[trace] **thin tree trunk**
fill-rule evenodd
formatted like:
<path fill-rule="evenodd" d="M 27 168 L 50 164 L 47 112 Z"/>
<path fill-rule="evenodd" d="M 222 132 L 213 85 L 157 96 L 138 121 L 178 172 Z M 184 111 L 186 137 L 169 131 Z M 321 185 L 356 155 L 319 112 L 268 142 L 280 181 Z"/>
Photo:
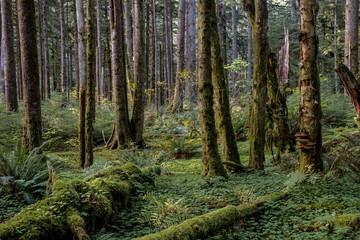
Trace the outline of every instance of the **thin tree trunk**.
<path fill-rule="evenodd" d="M 153 33 L 154 39 L 153 43 L 154 59 L 153 57 L 154 65 L 154 78 L 155 96 L 155 106 L 157 111 L 157 113 L 159 108 L 158 101 L 158 59 L 158 54 L 157 35 L 156 16 L 156 2 L 157 1 L 153 0 L 152 4 L 153 24 Z"/>
<path fill-rule="evenodd" d="M 105 9 L 105 13 L 106 29 L 106 38 L 107 60 L 107 65 L 108 69 L 107 68 L 108 77 L 107 75 L 108 85 L 107 95 L 108 101 L 112 102 L 113 96 L 112 92 L 113 94 L 112 85 L 113 87 L 112 78 L 112 70 L 111 57 L 110 40 L 109 35 L 110 37 L 110 29 L 109 31 L 110 25 L 108 17 L 108 9 L 106 5 Z"/>
<path fill-rule="evenodd" d="M 100 0 L 96 0 L 97 10 L 97 44 L 98 54 L 97 58 L 98 62 L 97 66 L 97 73 L 99 89 L 98 91 L 99 97 L 98 97 L 100 101 L 104 96 L 104 85 L 103 66 L 102 50 L 101 31 L 101 16 L 100 12 L 101 6 L 101 2 Z"/>
<path fill-rule="evenodd" d="M 87 20 L 86 29 L 87 41 L 86 45 L 87 61 L 86 60 L 87 68 L 87 73 L 86 106 L 85 131 L 86 132 L 85 145 L 85 153 L 86 151 L 85 160 L 85 167 L 93 165 L 93 123 L 95 119 L 95 103 L 96 101 L 95 96 L 96 74 L 96 55 L 95 51 L 96 47 L 96 26 L 95 22 L 96 14 L 94 6 L 96 5 L 94 0 L 86 0 L 87 12 Z"/>
<path fill-rule="evenodd" d="M 19 100 L 22 100 L 23 98 L 23 83 L 22 79 L 21 56 L 20 42 L 18 16 L 17 9 L 16 11 L 16 19 L 15 17 L 16 23 L 16 29 L 17 35 L 16 33 L 17 39 L 16 41 L 17 45 L 17 83 Z M 16 1 L 15 3 L 15 10 L 16 8 Z M 1 53 L 1 49 L 0 51 Z"/>
<path fill-rule="evenodd" d="M 17 95 L 16 72 L 15 52 L 14 47 L 14 37 L 13 24 L 12 1 L 10 0 L 1 0 L 1 16 L 2 40 L 4 44 L 3 52 L 5 61 L 4 64 L 5 94 L 6 110 L 8 113 L 12 112 L 16 112 L 18 109 Z"/>
<path fill-rule="evenodd" d="M 232 60 L 234 61 L 238 58 L 237 53 L 237 18 L 236 9 L 236 5 L 233 1 L 232 6 L 232 30 L 233 34 L 232 39 Z M 233 96 L 236 92 L 236 83 L 238 75 L 237 74 L 234 70 L 232 73 L 232 86 Z"/>
<path fill-rule="evenodd" d="M 199 46 L 199 87 L 200 109 L 201 134 L 202 138 L 202 148 L 203 154 L 202 159 L 204 167 L 203 168 L 203 175 L 212 178 L 218 176 L 222 176 L 227 177 L 227 173 L 221 161 L 218 151 L 217 138 L 217 134 L 215 125 L 213 105 L 213 87 L 211 79 L 212 78 L 211 55 L 211 37 L 212 33 L 211 18 L 211 12 L 212 0 L 199 0 L 198 6 Z"/>
<path fill-rule="evenodd" d="M 216 119 L 217 125 L 221 139 L 222 144 L 223 156 L 223 160 L 226 165 L 228 169 L 235 171 L 241 171 L 242 169 L 241 163 L 234 132 L 231 118 L 229 97 L 228 92 L 225 76 L 225 74 L 222 57 L 221 56 L 221 47 L 220 47 L 218 30 L 216 16 L 216 9 L 215 2 L 211 0 L 211 17 L 212 15 L 211 24 L 212 33 L 211 36 L 211 56 L 212 78 L 212 82 L 214 86 L 215 105 Z"/>
<path fill-rule="evenodd" d="M 164 17 L 165 29 L 164 33 L 165 41 L 165 54 L 166 70 L 167 86 L 168 94 L 167 92 L 168 98 L 168 102 L 172 96 L 172 87 L 173 89 L 172 80 L 172 75 L 171 66 L 172 62 L 171 43 L 172 45 L 170 38 L 170 28 L 168 12 L 168 8 L 167 4 L 168 0 L 164 0 Z"/>
<path fill-rule="evenodd" d="M 248 67 L 247 72 L 248 82 L 249 86 L 251 86 L 253 74 L 253 44 L 252 31 L 250 21 L 248 16 L 247 21 L 247 37 L 248 49 L 247 55 Z"/>
<path fill-rule="evenodd" d="M 353 73 L 355 76 L 358 72 L 358 33 L 359 11 L 359 0 L 346 0 L 346 4 L 345 25 L 345 34 L 344 63 Z"/>
<path fill-rule="evenodd" d="M 337 65 L 337 53 L 338 55 L 337 46 L 337 0 L 335 0 L 334 9 L 334 69 L 336 69 Z M 338 78 L 336 72 L 334 72 L 335 86 L 335 93 L 338 94 Z"/>
<path fill-rule="evenodd" d="M 296 0 L 291 0 L 291 18 L 293 23 L 296 24 L 297 24 L 296 8 Z"/>
<path fill-rule="evenodd" d="M 304 172 L 321 171 L 323 167 L 321 156 L 322 141 L 321 134 L 321 123 L 320 84 L 316 62 L 318 50 L 316 28 L 316 18 L 318 6 L 315 0 L 300 0 L 300 20 L 301 32 L 299 38 L 301 45 L 300 83 L 301 103 L 299 111 L 301 118 L 301 130 L 297 140 L 300 141 L 300 145 L 299 170 Z"/>
<path fill-rule="evenodd" d="M 67 79 L 66 56 L 66 47 L 65 43 L 66 33 L 65 24 L 64 5 L 64 0 L 60 0 L 60 14 L 61 42 L 61 90 L 62 94 L 66 94 Z"/>
<path fill-rule="evenodd" d="M 137 145 L 143 147 L 145 144 L 142 135 L 143 131 L 144 119 L 144 109 L 145 105 L 144 96 L 145 98 L 144 90 L 145 82 L 147 78 L 146 71 L 146 55 L 144 55 L 145 49 L 145 32 L 144 9 L 144 0 L 135 0 L 134 16 L 135 20 L 134 29 L 135 29 L 134 46 L 135 50 L 134 55 L 134 79 L 135 87 L 133 105 L 133 112 L 132 116 L 131 125 L 133 136 L 133 142 Z"/>
<path fill-rule="evenodd" d="M 80 87 L 79 80 L 79 53 L 78 44 L 79 46 L 78 40 L 79 42 L 78 35 L 78 30 L 77 17 L 76 0 L 73 0 L 74 10 L 73 21 L 74 19 L 74 39 L 75 39 L 74 43 L 74 47 L 75 65 L 75 76 L 76 94 L 76 99 L 79 99 L 79 91 Z"/>
<path fill-rule="evenodd" d="M 23 89 L 24 120 L 23 139 L 23 146 L 26 147 L 33 148 L 39 146 L 42 138 L 41 125 L 41 107 L 40 88 L 37 50 L 35 14 L 35 5 L 33 0 L 29 0 L 25 1 L 17 1 L 18 17 L 21 51 L 22 59 Z"/>
<path fill-rule="evenodd" d="M 250 159 L 249 166 L 258 170 L 263 170 L 265 158 L 264 154 L 265 138 L 265 118 L 266 110 L 267 88 L 266 86 L 267 82 L 267 62 L 268 54 L 267 31 L 267 25 L 268 13 L 266 0 L 244 0 L 244 8 L 248 13 L 253 33 L 254 43 L 254 50 L 255 54 L 254 61 L 253 95 L 253 101 L 251 109 L 251 121 L 250 144 Z"/>
<path fill-rule="evenodd" d="M 77 22 L 78 36 L 77 34 L 78 42 L 78 50 L 79 72 L 79 137 L 79 165 L 82 169 L 85 165 L 85 126 L 86 104 L 86 81 L 87 77 L 86 54 L 86 40 L 85 42 L 86 37 L 84 16 L 83 7 L 83 0 L 76 0 L 76 10 Z"/>
<path fill-rule="evenodd" d="M 45 98 L 45 83 L 44 64 L 44 60 L 43 49 L 44 43 L 43 45 L 43 41 L 42 18 L 43 20 L 42 13 L 42 1 L 40 0 L 38 0 L 38 27 L 39 47 L 39 57 L 40 77 L 40 87 L 41 99 L 44 100 Z"/>
<path fill-rule="evenodd" d="M 197 102 L 197 81 L 196 76 L 197 78 L 196 67 L 196 6 L 196 0 L 189 0 L 188 9 L 188 17 L 187 34 L 188 32 L 187 39 L 187 70 L 189 78 L 187 81 L 188 86 L 187 89 L 188 100 L 191 104 Z"/>
<path fill-rule="evenodd" d="M 128 84 L 133 84 L 134 77 L 134 66 L 133 61 L 134 63 L 133 56 L 133 36 L 132 15 L 131 16 L 132 7 L 131 0 L 124 0 L 124 4 L 125 22 L 125 41 L 126 45 L 127 61 L 128 66 L 129 64 L 130 69 L 127 73 L 128 80 Z"/>
<path fill-rule="evenodd" d="M 184 64 L 185 42 L 185 8 L 186 4 L 185 0 L 179 0 L 178 17 L 178 22 L 177 45 L 177 64 L 176 75 L 175 92 L 174 101 L 173 105 L 172 112 L 175 113 L 183 112 L 183 83 L 184 79 L 183 78 Z"/>
<path fill-rule="evenodd" d="M 47 4 L 46 0 L 43 0 L 43 10 L 42 8 L 43 16 L 43 35 L 44 43 L 43 41 L 44 57 L 44 72 L 45 92 L 45 97 L 49 99 L 50 97 L 50 70 L 49 55 L 48 36 L 47 16 L 48 7 L 47 9 Z"/>
<path fill-rule="evenodd" d="M 132 140 L 131 132 L 128 109 L 127 92 L 127 86 L 125 77 L 125 64 L 124 29 L 124 22 L 122 12 L 122 1 L 114 0 L 110 0 L 110 14 L 111 32 L 112 54 L 112 61 L 115 65 L 112 67 L 113 87 L 113 92 L 115 115 L 114 134 L 115 138 L 113 143 L 111 147 L 114 148 L 121 146 L 129 146 Z"/>
<path fill-rule="evenodd" d="M 289 70 L 290 66 L 289 61 L 290 56 L 289 41 L 289 35 L 288 31 L 284 26 L 284 36 L 285 34 L 284 40 L 285 38 L 284 44 L 281 48 L 279 52 L 279 70 L 278 79 L 281 91 L 284 91 L 288 84 L 289 76 Z"/>

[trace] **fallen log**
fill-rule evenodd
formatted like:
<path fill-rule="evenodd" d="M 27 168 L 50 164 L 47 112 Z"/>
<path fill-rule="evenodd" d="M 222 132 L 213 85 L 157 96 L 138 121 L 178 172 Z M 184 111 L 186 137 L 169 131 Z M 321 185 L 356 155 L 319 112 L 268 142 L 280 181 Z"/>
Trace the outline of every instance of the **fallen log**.
<path fill-rule="evenodd" d="M 205 239 L 211 235 L 225 228 L 232 226 L 239 221 L 255 214 L 261 211 L 271 202 L 278 200 L 287 194 L 284 192 L 276 192 L 265 196 L 251 203 L 243 204 L 239 206 L 227 206 L 218 210 L 190 219 L 189 219 L 178 225 L 169 227 L 163 231 L 138 238 L 135 240 L 176 240 L 199 239 Z"/>
<path fill-rule="evenodd" d="M 122 166 L 114 166 L 104 170 L 100 171 L 85 181 L 79 180 L 73 180 L 69 182 L 65 182 L 58 180 L 54 183 L 52 195 L 24 209 L 12 218 L 0 225 L 0 240 L 11 240 L 15 239 L 26 240 L 40 240 L 75 239 L 86 240 L 90 239 L 85 230 L 94 231 L 108 222 L 112 214 L 127 207 L 131 195 L 139 184 L 153 184 L 153 179 L 149 177 L 147 173 L 141 170 L 135 165 L 131 163 L 127 163 Z M 160 170 L 155 167 L 152 167 L 147 170 L 157 174 Z"/>
<path fill-rule="evenodd" d="M 346 92 L 350 97 L 351 101 L 354 105 L 357 116 L 357 122 L 359 126 L 360 114 L 360 83 L 359 81 L 348 68 L 347 66 L 341 63 L 340 63 L 335 70 L 337 73 L 344 87 Z"/>

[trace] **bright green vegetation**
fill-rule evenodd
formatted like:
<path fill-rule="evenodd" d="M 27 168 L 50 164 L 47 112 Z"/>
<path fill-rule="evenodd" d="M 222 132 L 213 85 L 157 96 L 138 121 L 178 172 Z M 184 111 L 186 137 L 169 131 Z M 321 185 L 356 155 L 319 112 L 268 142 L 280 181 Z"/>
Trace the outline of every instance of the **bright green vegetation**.
<path fill-rule="evenodd" d="M 29 156 L 16 147 L 21 127 L 20 113 L 8 116 L 0 113 L 1 164 L 5 159 L 10 163 L 7 171 L 12 173 L 11 183 L 5 184 L 6 173 L 1 169 L 0 208 L 0 234 L 12 224 L 27 223 L 28 219 L 37 218 L 33 223 L 41 223 L 41 233 L 57 233 L 61 236 L 88 234 L 91 239 L 133 239 L 168 229 L 176 229 L 184 225 L 189 230 L 205 215 L 215 219 L 210 229 L 202 228 L 206 235 L 196 235 L 203 239 L 347 239 L 355 239 L 359 234 L 360 201 L 358 191 L 360 184 L 359 164 L 360 154 L 360 136 L 353 120 L 354 114 L 350 101 L 341 95 L 332 95 L 323 100 L 324 173 L 309 177 L 296 171 L 298 153 L 285 152 L 280 163 L 273 163 L 270 149 L 266 151 L 265 171 L 254 172 L 246 168 L 242 174 L 230 173 L 228 178 L 203 179 L 198 115 L 196 111 L 186 111 L 180 115 L 157 114 L 151 109 L 146 113 L 144 138 L 148 146 L 145 150 L 128 149 L 106 150 L 101 131 L 108 137 L 111 133 L 114 115 L 111 105 L 105 104 L 98 106 L 94 132 L 96 146 L 94 154 L 94 165 L 81 171 L 77 168 L 78 160 L 76 132 L 78 112 L 74 102 L 65 103 L 58 95 L 43 105 L 44 123 L 44 135 L 49 139 L 56 137 L 61 138 L 43 146 L 41 151 Z M 242 166 L 248 166 L 249 154 L 247 107 L 233 107 L 232 113 L 235 131 Z M 286 197 L 269 203 L 240 221 L 235 220 L 216 223 L 224 213 L 236 216 L 248 205 L 240 205 L 258 200 L 267 195 L 286 189 Z M 300 124 L 296 119 L 297 92 L 289 98 L 289 125 L 292 132 Z M 24 174 L 11 166 L 22 166 L 31 162 L 37 163 Z M 88 192 L 98 195 L 97 201 L 89 202 Z M 61 218 L 47 219 L 58 212 L 66 213 Z M 125 176 L 131 176 L 131 181 L 123 177 L 122 172 L 126 172 Z M 221 226 L 222 230 L 217 232 L 215 226 Z M 49 165 L 53 168 L 49 177 Z M 23 239 L 31 239 L 27 234 Z M 82 195 L 86 201 L 81 203 Z M 5 221 L 14 216 L 13 220 Z M 1 102 L 0 109 L 4 108 Z"/>

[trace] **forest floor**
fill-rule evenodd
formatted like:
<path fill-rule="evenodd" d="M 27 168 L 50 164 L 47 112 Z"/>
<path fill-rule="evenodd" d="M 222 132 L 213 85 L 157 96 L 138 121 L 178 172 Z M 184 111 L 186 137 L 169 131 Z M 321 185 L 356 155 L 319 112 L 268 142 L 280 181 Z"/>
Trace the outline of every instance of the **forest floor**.
<path fill-rule="evenodd" d="M 323 131 L 325 173 L 315 174 L 310 177 L 296 171 L 298 153 L 284 153 L 282 163 L 274 163 L 269 148 L 266 152 L 265 171 L 255 172 L 248 170 L 243 173 L 231 173 L 228 180 L 221 177 L 209 180 L 201 178 L 202 166 L 198 116 L 194 110 L 175 117 L 168 114 L 159 115 L 153 111 L 147 113 L 144 137 L 148 147 L 143 150 L 133 148 L 129 150 L 107 150 L 103 145 L 101 130 L 95 131 L 95 141 L 99 145 L 95 150 L 95 162 L 93 166 L 81 171 L 77 167 L 78 154 L 73 146 L 76 146 L 76 124 L 77 110 L 70 105 L 64 109 L 52 109 L 51 105 L 58 104 L 54 99 L 44 110 L 45 137 L 49 139 L 60 135 L 64 140 L 54 149 L 46 153 L 48 158 L 65 163 L 57 172 L 59 178 L 65 180 L 76 179 L 84 179 L 102 169 L 109 167 L 114 162 L 132 162 L 141 167 L 160 165 L 163 173 L 156 179 L 155 186 L 147 186 L 139 189 L 136 196 L 131 198 L 131 206 L 115 215 L 110 222 L 90 237 L 95 240 L 114 239 L 130 239 L 159 231 L 190 218 L 230 205 L 237 205 L 253 201 L 267 194 L 287 188 L 290 192 L 286 198 L 266 207 L 266 210 L 217 233 L 207 239 L 359 239 L 360 222 L 358 217 L 353 226 L 341 226 L 350 224 L 336 223 L 342 214 L 360 214 L 360 177 L 359 170 L 360 151 L 359 130 L 352 125 L 335 127 L 324 126 Z M 18 212 L 29 203 L 29 199 L 24 197 L 25 190 L 10 191 L 4 186 L 0 186 L 0 221 L 4 221 Z M 243 166 L 247 166 L 249 158 L 249 141 L 246 136 L 246 117 L 235 115 L 234 125 L 239 139 L 238 146 Z M 97 112 L 100 117 L 95 128 L 105 130 L 105 137 L 110 135 L 113 115 L 110 107 L 105 106 Z M 21 127 L 21 119 L 7 125 L 0 120 L 0 129 L 10 129 L 16 133 Z M 0 135 L 0 143 L 14 136 Z M 42 197 L 34 193 L 34 199 Z"/>

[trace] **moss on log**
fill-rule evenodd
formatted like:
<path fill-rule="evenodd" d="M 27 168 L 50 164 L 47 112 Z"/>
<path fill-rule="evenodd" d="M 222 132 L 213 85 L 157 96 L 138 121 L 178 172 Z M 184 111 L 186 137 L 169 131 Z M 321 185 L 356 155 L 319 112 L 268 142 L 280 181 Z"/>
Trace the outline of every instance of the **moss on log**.
<path fill-rule="evenodd" d="M 163 231 L 138 238 L 136 240 L 168 240 L 204 239 L 217 232 L 225 228 L 232 226 L 240 220 L 248 217 L 259 212 L 265 208 L 269 202 L 278 200 L 287 194 L 284 192 L 275 192 L 275 193 L 267 195 L 251 203 L 243 204 L 239 206 L 227 206 L 218 210 L 187 220 L 180 224 L 169 228 Z"/>
<path fill-rule="evenodd" d="M 153 184 L 153 180 L 149 176 L 147 172 L 141 170 L 135 165 L 131 163 L 127 163 L 122 166 L 116 166 L 100 171 L 85 181 L 79 180 L 73 180 L 69 182 L 64 182 L 59 180 L 54 183 L 52 195 L 24 209 L 12 218 L 0 225 L 0 239 L 5 240 L 16 239 L 25 240 L 73 239 L 71 238 L 84 240 L 89 239 L 85 229 L 95 230 L 107 223 L 111 215 L 116 212 L 127 207 L 131 194 L 135 192 L 136 186 L 146 183 Z M 158 169 L 154 167 L 147 170 L 158 174 Z"/>

